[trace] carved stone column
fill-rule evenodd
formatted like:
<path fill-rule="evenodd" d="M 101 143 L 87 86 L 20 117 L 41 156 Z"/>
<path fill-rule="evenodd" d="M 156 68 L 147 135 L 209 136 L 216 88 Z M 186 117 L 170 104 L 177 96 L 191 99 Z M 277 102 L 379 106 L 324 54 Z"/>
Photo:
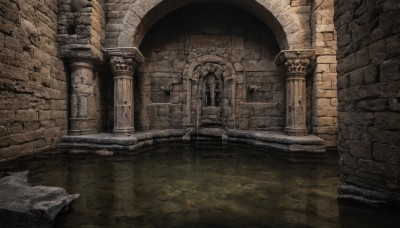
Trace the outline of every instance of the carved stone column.
<path fill-rule="evenodd" d="M 118 134 L 128 134 L 134 132 L 134 88 L 133 75 L 137 66 L 144 61 L 143 55 L 135 48 L 117 48 L 113 49 L 106 49 L 110 60 L 110 64 L 114 77 L 114 126 L 113 133 Z"/>
<path fill-rule="evenodd" d="M 284 65 L 287 72 L 286 73 L 286 122 L 285 133 L 289 135 L 307 135 L 308 133 L 306 126 L 306 79 L 307 71 L 311 63 L 311 59 L 314 55 L 314 50 L 295 50 L 291 51 L 283 51 L 277 56 L 275 60 L 277 65 Z"/>
<path fill-rule="evenodd" d="M 74 135 L 81 135 L 93 133 L 93 129 L 89 122 L 90 120 L 88 112 L 88 106 L 90 105 L 88 102 L 88 97 L 93 96 L 94 90 L 94 70 L 93 72 L 94 67 L 92 62 L 84 60 L 76 60 L 70 64 L 71 70 L 71 90 L 70 119 L 70 123 L 69 134 Z"/>

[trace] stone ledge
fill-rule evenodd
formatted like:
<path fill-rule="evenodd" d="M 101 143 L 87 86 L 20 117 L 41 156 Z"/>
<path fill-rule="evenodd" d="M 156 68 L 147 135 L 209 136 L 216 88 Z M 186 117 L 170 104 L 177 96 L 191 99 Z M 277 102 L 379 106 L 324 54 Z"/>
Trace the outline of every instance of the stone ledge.
<path fill-rule="evenodd" d="M 304 154 L 320 154 L 326 152 L 323 139 L 313 135 L 303 136 L 288 136 L 281 132 L 241 130 L 230 130 L 226 131 L 222 129 L 214 128 L 202 128 L 198 129 L 191 128 L 187 129 L 177 129 L 155 130 L 139 132 L 129 135 L 115 135 L 111 133 L 102 133 L 80 136 L 73 136 L 71 135 L 63 136 L 58 148 L 65 149 L 82 150 L 80 149 L 95 150 L 103 149 L 112 150 L 117 150 L 134 151 L 144 146 L 162 142 L 175 141 L 189 141 L 197 138 L 201 140 L 220 138 L 224 142 L 237 142 L 249 144 L 254 146 L 277 151 Z"/>
<path fill-rule="evenodd" d="M 339 195 L 337 198 L 339 202 L 346 203 L 356 203 L 363 204 L 368 206 L 377 207 L 387 207 L 396 206 L 396 207 L 400 206 L 400 203 L 397 195 L 397 199 L 391 192 L 383 190 L 372 190 L 359 187 L 352 185 L 347 184 L 343 184 L 338 188 Z"/>

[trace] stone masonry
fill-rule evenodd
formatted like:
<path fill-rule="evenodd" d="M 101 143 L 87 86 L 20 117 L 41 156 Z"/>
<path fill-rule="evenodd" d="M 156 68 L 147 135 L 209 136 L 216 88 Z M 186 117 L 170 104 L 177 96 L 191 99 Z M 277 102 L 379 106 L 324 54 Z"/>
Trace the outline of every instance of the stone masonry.
<path fill-rule="evenodd" d="M 20 0 L 1 0 L 1 29 L 0 44 L 4 47 L 1 55 L 2 72 L 1 79 L 0 159 L 6 159 L 55 147 L 61 135 L 84 135 L 102 132 L 113 132 L 117 134 L 130 134 L 136 131 L 172 129 L 186 129 L 200 126 L 224 129 L 285 132 L 291 135 L 313 135 L 323 138 L 327 149 L 337 147 L 336 35 L 333 23 L 333 0 L 221 0 L 217 1 L 193 0 L 60 0 L 56 1 L 42 0 L 26 3 Z M 275 59 L 280 52 L 283 57 L 277 66 Z M 123 69 L 117 68 L 122 64 L 129 68 Z M 291 71 L 292 67 L 301 70 Z"/>
<path fill-rule="evenodd" d="M 338 87 L 339 93 L 340 163 L 341 181 L 340 198 L 356 200 L 371 203 L 394 203 L 399 204 L 400 200 L 400 0 L 342 0 L 335 3 L 335 24 L 338 34 Z"/>
<path fill-rule="evenodd" d="M 55 147 L 58 143 L 61 136 L 67 134 L 68 126 L 68 96 L 69 86 L 68 75 L 65 70 L 63 61 L 58 56 L 57 39 L 57 16 L 58 8 L 57 1 L 49 0 L 32 1 L 20 0 L 0 0 L 0 105 L 0 160 L 9 159 L 46 150 Z"/>

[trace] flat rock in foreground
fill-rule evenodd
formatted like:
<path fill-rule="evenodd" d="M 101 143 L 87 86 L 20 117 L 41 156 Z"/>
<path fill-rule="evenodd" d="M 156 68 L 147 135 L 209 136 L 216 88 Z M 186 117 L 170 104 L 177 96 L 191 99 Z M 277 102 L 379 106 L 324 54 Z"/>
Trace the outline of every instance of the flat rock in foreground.
<path fill-rule="evenodd" d="M 16 173 L 10 173 L 4 176 L 0 174 L 0 227 L 6 228 L 16 227 L 43 228 L 52 226 L 56 218 L 59 213 L 66 210 L 71 201 L 79 197 L 79 194 L 71 195 L 67 194 L 65 190 L 58 187 L 36 186 L 32 186 L 28 183 L 27 176 L 28 172 L 20 172 Z"/>

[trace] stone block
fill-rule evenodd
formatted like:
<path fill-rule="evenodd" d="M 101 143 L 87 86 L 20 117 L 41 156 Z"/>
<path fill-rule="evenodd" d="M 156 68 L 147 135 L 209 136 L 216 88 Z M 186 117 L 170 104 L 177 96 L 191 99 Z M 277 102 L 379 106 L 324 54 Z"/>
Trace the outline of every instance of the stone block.
<path fill-rule="evenodd" d="M 390 37 L 386 39 L 386 47 L 387 47 L 386 51 L 388 55 L 395 55 L 399 53 L 400 53 L 400 31 L 397 31 L 398 34 Z M 397 28 L 399 25 L 400 24 L 397 24 Z M 392 26 L 395 27 L 396 27 L 396 25 Z"/>
<path fill-rule="evenodd" d="M 323 56 L 318 56 L 316 61 L 318 65 L 319 64 L 327 64 L 336 63 L 336 56 L 332 55 L 325 55 Z"/>
<path fill-rule="evenodd" d="M 393 81 L 400 80 L 400 59 L 393 59 L 385 61 L 381 64 L 380 71 L 380 78 L 381 82 L 389 82 Z"/>
<path fill-rule="evenodd" d="M 394 112 L 379 112 L 374 115 L 375 123 L 375 127 L 381 129 L 395 131 L 400 131 L 400 116 L 398 113 Z"/>
<path fill-rule="evenodd" d="M 400 163 L 400 146 L 391 145 L 387 144 L 375 143 L 373 145 L 373 152 L 372 150 L 373 155 L 373 159 L 377 161 L 393 165 L 399 165 Z"/>
<path fill-rule="evenodd" d="M 13 134 L 22 133 L 24 129 L 23 123 L 19 122 L 15 122 L 17 123 L 13 123 L 11 126 L 11 131 Z"/>
<path fill-rule="evenodd" d="M 160 117 L 169 117 L 169 106 L 167 105 L 157 105 L 157 116 Z"/>
<path fill-rule="evenodd" d="M 368 64 L 369 62 L 369 47 L 367 46 L 356 52 L 356 63 L 358 67 L 362 67 Z"/>
<path fill-rule="evenodd" d="M 389 110 L 391 111 L 400 112 L 400 97 L 398 98 L 390 98 L 389 101 Z"/>
<path fill-rule="evenodd" d="M 337 87 L 339 90 L 348 88 L 350 85 L 350 74 L 347 74 L 343 75 L 338 78 Z"/>
<path fill-rule="evenodd" d="M 336 121 L 336 118 L 332 117 L 317 117 L 316 120 L 316 126 L 322 126 L 320 127 L 327 126 L 331 126 L 335 125 Z"/>
<path fill-rule="evenodd" d="M 367 159 L 371 160 L 372 158 L 372 142 L 358 141 L 349 140 L 343 143 L 342 142 L 342 147 L 351 155 L 357 158 L 362 159 Z"/>
<path fill-rule="evenodd" d="M 38 111 L 30 109 L 31 110 L 17 110 L 16 113 L 15 117 L 15 121 L 28 122 L 33 121 L 37 121 L 39 120 L 38 115 Z"/>
<path fill-rule="evenodd" d="M 314 127 L 313 129 L 313 133 L 318 134 L 328 134 L 333 135 L 337 134 L 338 130 L 337 126 L 317 126 L 319 127 Z"/>
<path fill-rule="evenodd" d="M 14 121 L 16 116 L 16 112 L 11 110 L 0 110 L 0 122 L 4 123 L 7 122 L 12 122 Z"/>
<path fill-rule="evenodd" d="M 372 64 L 377 66 L 381 64 L 386 57 L 387 54 L 386 49 L 386 43 L 384 39 L 380 40 L 379 40 L 372 43 L 368 46 L 369 50 L 369 57 Z"/>
<path fill-rule="evenodd" d="M 153 63 L 153 68 L 155 72 L 173 72 L 173 68 L 174 69 L 170 61 L 166 60 L 161 60 L 163 61 L 158 61 Z"/>
<path fill-rule="evenodd" d="M 25 122 L 24 124 L 23 122 L 24 132 L 26 132 L 33 131 L 41 129 L 40 128 L 40 122 Z"/>
<path fill-rule="evenodd" d="M 361 101 L 357 104 L 357 108 L 361 110 L 373 112 L 379 112 L 388 110 L 388 103 L 387 99 L 375 99 L 371 100 Z"/>
<path fill-rule="evenodd" d="M 325 64 L 319 63 L 316 65 L 315 72 L 315 73 L 319 73 L 330 72 L 330 64 Z"/>

